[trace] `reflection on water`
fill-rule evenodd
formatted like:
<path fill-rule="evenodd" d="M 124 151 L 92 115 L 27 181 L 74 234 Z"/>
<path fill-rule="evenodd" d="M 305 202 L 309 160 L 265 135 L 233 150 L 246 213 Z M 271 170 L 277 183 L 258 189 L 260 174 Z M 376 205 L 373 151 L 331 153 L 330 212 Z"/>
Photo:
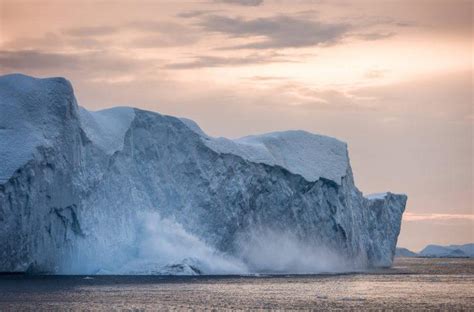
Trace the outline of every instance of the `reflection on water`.
<path fill-rule="evenodd" d="M 206 308 L 227 309 L 321 309 L 327 308 L 342 309 L 366 308 L 379 309 L 388 308 L 409 310 L 426 308 L 474 310 L 474 259 L 430 259 L 398 258 L 393 268 L 360 274 L 291 276 L 178 277 L 140 276 L 96 276 L 92 277 L 76 276 L 63 277 L 47 276 L 0 276 L 0 310 L 54 310 L 75 309 L 79 310 L 144 309 L 148 310 L 167 309 L 202 309 Z"/>

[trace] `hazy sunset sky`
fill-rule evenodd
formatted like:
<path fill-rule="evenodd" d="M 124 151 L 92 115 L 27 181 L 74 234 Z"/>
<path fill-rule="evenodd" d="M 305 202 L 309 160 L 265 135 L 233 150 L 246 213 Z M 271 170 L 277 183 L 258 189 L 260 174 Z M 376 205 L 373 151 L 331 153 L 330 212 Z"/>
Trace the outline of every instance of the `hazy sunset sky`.
<path fill-rule="evenodd" d="M 300 129 L 336 137 L 347 142 L 357 186 L 366 194 L 385 191 L 407 194 L 409 198 L 398 245 L 418 250 L 428 243 L 450 244 L 474 242 L 473 181 L 473 2 L 459 0 L 433 1 L 294 1 L 286 0 L 131 1 L 46 1 L 0 0 L 0 74 L 19 72 L 39 77 L 64 76 L 72 82 L 80 105 L 93 110 L 114 106 L 132 106 L 193 119 L 210 135 L 235 137 L 278 130 Z"/>

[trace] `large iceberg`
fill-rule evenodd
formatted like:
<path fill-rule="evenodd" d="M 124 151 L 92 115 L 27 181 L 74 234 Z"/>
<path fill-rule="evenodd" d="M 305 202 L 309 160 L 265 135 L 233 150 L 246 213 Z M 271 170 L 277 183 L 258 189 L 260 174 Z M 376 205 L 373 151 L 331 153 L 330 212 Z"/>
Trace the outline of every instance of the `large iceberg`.
<path fill-rule="evenodd" d="M 62 78 L 38 79 L 18 74 L 0 76 L 0 271 L 69 274 L 239 274 L 266 272 L 311 273 L 355 270 L 391 265 L 407 196 L 388 193 L 366 197 L 355 187 L 346 144 L 336 139 L 301 131 L 278 132 L 232 140 L 207 136 L 193 121 L 128 107 L 121 107 L 93 112 L 78 106 L 70 83 Z"/>

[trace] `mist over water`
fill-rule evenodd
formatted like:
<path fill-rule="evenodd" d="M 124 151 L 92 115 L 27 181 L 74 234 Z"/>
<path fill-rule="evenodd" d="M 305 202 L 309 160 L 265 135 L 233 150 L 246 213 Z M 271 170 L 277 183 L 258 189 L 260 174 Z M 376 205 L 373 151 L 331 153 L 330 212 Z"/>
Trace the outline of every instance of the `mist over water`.
<path fill-rule="evenodd" d="M 320 244 L 305 241 L 299 238 L 290 231 L 286 231 L 280 232 L 268 229 L 258 229 L 241 235 L 240 242 L 240 256 L 248 266 L 252 272 L 285 273 L 303 274 L 320 273 L 333 273 L 353 270 L 354 268 L 338 254 Z"/>
<path fill-rule="evenodd" d="M 279 232 L 268 229 L 255 229 L 249 232 L 242 233 L 238 236 L 235 250 L 232 255 L 221 252 L 208 244 L 198 237 L 186 231 L 184 227 L 173 219 L 163 218 L 157 213 L 147 213 L 137 217 L 133 232 L 134 239 L 128 242 L 124 247 L 120 247 L 118 252 L 104 250 L 100 253 L 109 255 L 109 261 L 93 273 L 104 274 L 164 274 L 183 275 L 206 274 L 237 274 L 276 273 L 274 274 L 289 273 L 301 274 L 312 273 L 329 273 L 349 271 L 354 269 L 346 261 L 335 252 L 317 244 L 305 242 L 289 231 Z M 109 246 L 113 251 L 117 246 Z"/>
<path fill-rule="evenodd" d="M 158 213 L 149 213 L 139 218 L 139 225 L 136 246 L 138 251 L 135 257 L 114 273 L 129 274 L 151 274 L 155 273 L 186 274 L 200 273 L 211 274 L 244 274 L 248 273 L 247 267 L 239 260 L 228 256 L 216 250 L 185 230 L 182 225 L 171 219 L 161 218 Z"/>

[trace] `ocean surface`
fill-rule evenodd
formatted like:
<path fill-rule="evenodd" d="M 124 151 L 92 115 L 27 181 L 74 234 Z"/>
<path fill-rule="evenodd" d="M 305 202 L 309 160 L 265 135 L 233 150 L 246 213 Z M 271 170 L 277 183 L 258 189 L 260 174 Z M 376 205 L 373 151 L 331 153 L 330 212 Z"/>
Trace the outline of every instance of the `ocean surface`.
<path fill-rule="evenodd" d="M 393 268 L 361 273 L 322 275 L 230 276 L 168 277 L 158 276 L 50 276 L 0 275 L 0 311 L 21 310 L 41 311 L 88 310 L 172 310 L 206 309 L 227 310 L 297 309 L 398 309 L 411 310 L 415 309 L 474 310 L 474 259 L 444 259 L 396 258 Z"/>

